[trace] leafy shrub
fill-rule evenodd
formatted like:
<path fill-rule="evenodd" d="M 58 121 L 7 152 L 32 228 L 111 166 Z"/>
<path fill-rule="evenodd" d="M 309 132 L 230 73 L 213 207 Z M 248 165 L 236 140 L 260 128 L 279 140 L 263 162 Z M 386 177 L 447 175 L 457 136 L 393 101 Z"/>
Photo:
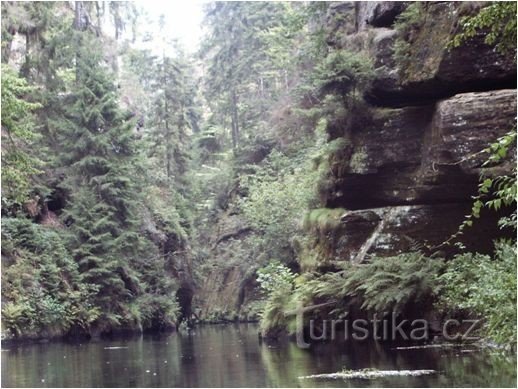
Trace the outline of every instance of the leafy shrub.
<path fill-rule="evenodd" d="M 272 261 L 266 266 L 257 270 L 258 278 L 257 276 L 257 281 L 260 285 L 262 290 L 268 295 L 279 289 L 285 290 L 289 290 L 292 288 L 295 276 L 289 268 L 277 261 Z"/>
<path fill-rule="evenodd" d="M 285 313 L 291 301 L 291 296 L 289 291 L 280 289 L 271 293 L 271 294 L 267 300 L 260 315 L 260 330 L 264 337 L 274 337 L 284 330 L 285 330 L 288 324 L 288 320 Z"/>
<path fill-rule="evenodd" d="M 465 227 L 471 227 L 476 219 L 479 219 L 482 209 L 485 208 L 493 211 L 497 211 L 504 207 L 510 207 L 514 205 L 514 210 L 510 215 L 501 217 L 498 222 L 500 228 L 512 228 L 516 230 L 517 173 L 515 166 L 512 173 L 507 175 L 501 175 L 494 177 L 487 173 L 487 169 L 494 165 L 510 159 L 508 155 L 509 151 L 516 145 L 516 127 L 503 136 L 499 138 L 482 151 L 489 155 L 488 159 L 484 162 L 479 179 L 478 192 L 476 196 L 473 196 L 473 204 L 471 212 L 460 226 L 457 232 L 444 243 L 448 243 L 464 233 Z M 461 245 L 459 241 L 456 245 Z"/>
<path fill-rule="evenodd" d="M 271 257 L 284 257 L 286 253 L 285 249 L 290 246 L 290 240 L 301 231 L 301 216 L 303 212 L 316 202 L 316 194 L 315 183 L 319 173 L 312 165 L 311 155 L 314 151 L 313 147 L 306 147 L 294 156 L 289 156 L 276 151 L 272 152 L 262 166 L 255 168 L 254 174 L 241 177 L 241 188 L 247 192 L 247 197 L 240 200 L 239 206 L 249 224 L 257 231 L 262 233 L 264 241 L 264 249 L 268 251 Z"/>
<path fill-rule="evenodd" d="M 484 335 L 501 344 L 516 344 L 516 292 L 517 288 L 516 271 L 516 262 L 517 256 L 516 245 L 510 242 L 500 241 L 495 246 L 494 257 L 475 253 L 467 253 L 456 256 L 453 260 L 448 262 L 446 270 L 439 278 L 443 287 L 438 304 L 438 308 L 451 311 L 462 311 L 479 316 L 485 320 L 483 331 Z"/>
<path fill-rule="evenodd" d="M 459 21 L 462 31 L 454 37 L 452 44 L 455 48 L 467 40 L 474 37 L 481 31 L 487 31 L 485 37 L 485 43 L 489 45 L 494 45 L 497 51 L 504 53 L 514 53 L 516 59 L 516 44 L 517 22 L 516 18 L 517 8 L 516 2 L 491 2 L 493 3 L 481 8 L 477 15 L 464 17 Z"/>
<path fill-rule="evenodd" d="M 287 324 L 287 320 L 285 316 L 285 312 L 291 300 L 291 294 L 294 284 L 295 276 L 289 268 L 277 261 L 272 261 L 266 266 L 257 271 L 258 276 L 257 280 L 260 284 L 262 291 L 267 295 L 262 312 L 260 314 L 260 328 L 262 333 L 266 335 L 270 335 L 285 328 Z"/>

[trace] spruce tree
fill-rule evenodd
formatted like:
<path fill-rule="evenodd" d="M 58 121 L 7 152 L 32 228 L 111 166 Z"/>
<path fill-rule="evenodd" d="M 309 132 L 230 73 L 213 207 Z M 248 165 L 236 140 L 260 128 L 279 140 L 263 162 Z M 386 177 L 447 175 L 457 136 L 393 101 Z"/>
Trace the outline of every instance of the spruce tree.
<path fill-rule="evenodd" d="M 73 233 L 72 252 L 85 281 L 98 287 L 96 304 L 101 308 L 106 325 L 117 324 L 124 313 L 124 305 L 139 293 L 140 284 L 128 265 L 138 256 L 140 239 L 137 231 L 136 208 L 138 198 L 135 191 L 132 175 L 136 164 L 134 145 L 133 124 L 125 119 L 118 106 L 116 88 L 103 64 L 95 36 L 87 32 L 71 31 L 76 49 L 76 78 L 75 89 L 68 98 L 71 103 L 64 108 L 64 118 L 59 129 L 60 142 L 62 146 L 61 161 L 67 168 L 66 186 L 71 194 L 70 202 L 65 209 L 65 219 Z"/>

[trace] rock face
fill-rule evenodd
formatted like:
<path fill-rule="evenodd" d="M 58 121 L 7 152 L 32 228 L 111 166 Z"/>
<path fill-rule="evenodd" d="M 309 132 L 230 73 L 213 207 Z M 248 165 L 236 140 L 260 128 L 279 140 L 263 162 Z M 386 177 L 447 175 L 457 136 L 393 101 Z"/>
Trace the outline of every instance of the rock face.
<path fill-rule="evenodd" d="M 197 289 L 194 304 L 194 311 L 199 319 L 216 322 L 223 321 L 245 320 L 245 321 L 257 319 L 250 305 L 251 302 L 257 300 L 256 270 L 257 266 L 247 261 L 247 256 L 251 251 L 249 240 L 253 235 L 253 231 L 245 222 L 242 217 L 231 209 L 224 212 L 209 226 L 203 236 L 203 246 L 207 248 L 210 262 L 206 264 L 209 268 L 204 270 L 206 277 Z"/>
<path fill-rule="evenodd" d="M 388 27 L 392 26 L 397 16 L 406 8 L 407 4 L 406 2 L 376 1 L 370 1 L 368 2 L 359 2 L 357 8 L 357 23 L 359 30 L 364 29 L 369 26 L 378 27 Z"/>
<path fill-rule="evenodd" d="M 412 31 L 406 60 L 397 69 L 393 57 L 393 48 L 397 35 L 395 31 L 393 35 L 385 33 L 380 37 L 375 38 L 371 47 L 372 53 L 375 58 L 378 74 L 369 95 L 370 101 L 375 104 L 385 106 L 399 106 L 423 104 L 464 92 L 483 91 L 505 88 L 516 88 L 516 66 L 512 55 L 504 56 L 485 43 L 483 36 L 479 36 L 455 48 L 449 46 L 454 34 L 458 31 L 457 22 L 466 4 L 450 2 L 429 2 L 422 5 L 422 19 L 418 28 Z"/>
<path fill-rule="evenodd" d="M 471 209 L 472 197 L 476 193 L 482 165 L 488 157 L 482 150 L 513 127 L 516 113 L 516 67 L 513 58 L 496 53 L 478 37 L 457 48 L 449 50 L 448 45 L 456 31 L 457 19 L 479 3 L 423 2 L 422 19 L 410 34 L 408 56 L 403 64 L 394 57 L 394 46 L 400 33 L 393 28 L 397 17 L 410 4 L 406 2 L 331 2 L 327 13 L 326 40 L 333 50 L 361 51 L 372 59 L 377 74 L 371 88 L 366 95 L 367 103 L 345 117 L 337 113 L 326 129 L 337 146 L 329 156 L 329 168 L 319 187 L 322 208 L 314 210 L 320 214 L 303 222 L 310 238 L 297 253 L 301 270 L 335 270 L 342 261 L 363 262 L 370 256 L 390 256 L 418 249 L 446 256 L 455 254 L 455 246 L 442 244 L 456 231 Z M 240 253 L 254 234 L 237 215 L 229 211 L 218 220 L 209 239 L 210 255 L 218 264 L 217 271 L 210 275 L 199 293 L 204 318 L 249 316 L 248 304 L 258 297 L 254 287 L 255 272 L 258 261 L 246 263 Z M 502 233 L 497 226 L 498 214 L 487 212 L 463 235 L 462 242 L 469 251 L 491 252 L 493 237 Z M 485 174 L 511 173 L 515 162 L 507 162 L 486 170 Z M 259 161 L 265 155 L 261 151 L 249 154 L 252 161 Z M 221 272 L 221 263 L 228 264 Z"/>
<path fill-rule="evenodd" d="M 472 196 L 476 193 L 482 166 L 489 156 L 482 151 L 514 127 L 516 112 L 516 65 L 513 58 L 497 53 L 479 37 L 451 50 L 447 47 L 456 31 L 458 18 L 465 12 L 466 5 L 449 2 L 435 2 L 423 3 L 421 23 L 410 33 L 408 55 L 404 64 L 395 60 L 392 52 L 399 33 L 390 27 L 407 4 L 387 2 L 358 3 L 353 12 L 350 5 L 335 4 L 329 14 L 343 23 L 330 25 L 331 36 L 330 43 L 337 49 L 353 50 L 359 48 L 371 56 L 377 71 L 376 79 L 366 97 L 371 106 L 364 109 L 358 121 L 351 120 L 340 127 L 340 120 L 329 126 L 331 138 L 342 140 L 329 158 L 330 169 L 320 192 L 322 205 L 330 209 L 346 209 L 332 229 L 313 226 L 310 231 L 314 238 L 310 249 L 316 253 L 317 267 L 326 268 L 340 261 L 361 262 L 370 255 L 388 256 L 418 248 L 447 255 L 454 254 L 454 248 L 443 244 L 457 229 L 471 209 Z M 492 238 L 501 233 L 497 226 L 498 215 L 487 213 L 462 238 L 468 250 L 487 252 L 492 250 Z M 511 173 L 515 162 L 511 161 L 485 170 L 485 174 Z"/>
<path fill-rule="evenodd" d="M 516 90 L 501 90 L 496 91 L 460 94 L 428 106 L 393 109 L 374 109 L 371 121 L 362 128 L 354 128 L 344 135 L 347 140 L 344 149 L 338 150 L 340 163 L 331 164 L 333 189 L 323 194 L 326 207 L 344 207 L 348 209 L 359 209 L 392 205 L 401 205 L 467 202 L 476 189 L 482 163 L 487 159 L 487 154 L 481 152 L 492 142 L 509 131 L 514 119 L 516 107 Z"/>

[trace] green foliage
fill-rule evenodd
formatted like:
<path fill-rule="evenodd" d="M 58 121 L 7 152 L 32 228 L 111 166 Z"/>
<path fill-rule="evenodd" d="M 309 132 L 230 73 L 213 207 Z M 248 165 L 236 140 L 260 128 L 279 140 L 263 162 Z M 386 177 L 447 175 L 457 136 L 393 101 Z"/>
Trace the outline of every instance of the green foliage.
<path fill-rule="evenodd" d="M 276 95 L 285 78 L 284 69 L 273 68 L 266 53 L 268 41 L 261 32 L 278 27 L 282 19 L 282 11 L 285 7 L 282 3 L 262 2 L 217 2 L 207 4 L 205 22 L 209 31 L 199 54 L 208 62 L 205 87 L 205 95 L 209 106 L 221 123 L 230 128 L 232 147 L 236 150 L 241 144 L 242 140 L 260 125 L 257 120 L 266 110 L 269 99 Z"/>
<path fill-rule="evenodd" d="M 288 281 L 284 282 L 276 278 L 270 283 L 265 284 L 269 293 L 261 319 L 261 328 L 265 331 L 288 327 L 289 321 L 282 314 L 297 303 L 312 304 L 316 302 L 334 302 L 331 308 L 355 301 L 362 310 L 380 313 L 385 312 L 404 313 L 409 306 L 418 307 L 424 311 L 430 308 L 439 295 L 442 287 L 439 276 L 444 266 L 444 260 L 430 258 L 418 252 L 412 252 L 384 258 L 373 258 L 369 263 L 357 265 L 353 264 L 346 264 L 343 271 L 326 273 L 316 276 L 307 276 L 298 280 L 288 270 L 287 275 Z M 281 279 L 286 270 L 281 269 L 282 265 L 274 264 L 268 267 L 269 274 L 275 270 Z M 270 277 L 265 279 L 270 282 Z"/>
<path fill-rule="evenodd" d="M 286 328 L 288 324 L 288 320 L 285 313 L 291 301 L 291 296 L 288 290 L 277 290 L 272 293 L 266 302 L 260 315 L 260 330 L 263 335 L 274 337 Z"/>
<path fill-rule="evenodd" d="M 68 125 L 61 123 L 58 129 L 59 138 L 64 150 L 60 155 L 60 161 L 66 167 L 67 175 L 64 185 L 71 193 L 70 201 L 63 213 L 71 234 L 69 246 L 85 282 L 99 288 L 94 302 L 102 311 L 98 325 L 103 328 L 120 323 L 124 315 L 124 305 L 130 302 L 140 290 L 138 279 L 133 273 L 132 265 L 143 253 L 147 243 L 137 232 L 137 205 L 140 199 L 137 195 L 134 175 L 137 165 L 132 123 L 127 121 L 118 106 L 115 86 L 99 62 L 101 54 L 95 36 L 88 33 L 70 31 L 76 45 L 75 55 L 77 59 L 76 79 L 77 87 L 69 95 L 70 103 L 63 108 Z"/>
<path fill-rule="evenodd" d="M 437 295 L 440 289 L 437 277 L 443 265 L 442 260 L 429 258 L 418 252 L 401 254 L 393 257 L 375 258 L 368 263 L 359 265 L 348 264 L 343 271 L 335 273 L 327 273 L 306 283 L 302 287 L 306 296 L 329 299 L 340 301 L 355 297 L 360 301 L 362 309 L 378 312 L 393 312 L 400 313 L 404 311 L 408 304 L 418 304 L 424 307 L 430 304 Z"/>
<path fill-rule="evenodd" d="M 153 151 L 146 139 L 140 142 L 129 114 L 121 109 L 119 92 L 105 60 L 109 55 L 108 38 L 99 34 L 92 25 L 72 29 L 72 14 L 60 4 L 35 4 L 27 22 L 37 25 L 37 37 L 27 37 L 31 43 L 24 66 L 25 79 L 20 78 L 2 64 L 2 134 L 12 138 L 17 152 L 26 152 L 30 157 L 45 153 L 45 183 L 62 194 L 60 209 L 48 211 L 44 203 L 52 201 L 39 191 L 44 214 L 38 216 L 37 221 L 59 216 L 63 223 L 59 231 L 21 219 L 9 219 L 3 250 L 13 262 L 4 267 L 2 275 L 7 280 L 2 285 L 6 304 L 2 319 L 8 323 L 12 333 L 21 336 L 42 336 L 63 335 L 70 331 L 89 332 L 93 327 L 101 331 L 125 329 L 170 327 L 178 316 L 178 305 L 174 297 L 177 287 L 171 273 L 173 258 L 171 252 L 182 249 L 189 234 L 190 216 L 185 210 L 185 198 L 178 189 L 180 183 L 171 188 L 158 186 L 159 180 L 148 172 L 157 170 L 141 157 L 149 151 L 154 160 L 162 156 L 161 149 Z M 167 85 L 175 90 L 165 95 L 176 115 L 180 103 L 185 103 L 185 121 L 192 124 L 188 103 L 180 99 L 177 78 Z M 35 183 L 28 180 L 36 164 L 21 169 L 18 156 L 14 179 L 27 181 L 26 188 L 36 191 Z M 42 104 L 37 117 L 42 137 L 33 136 L 34 130 L 30 111 L 40 106 L 27 102 L 29 93 Z M 13 154 L 6 147 L 2 152 L 2 163 Z M 2 205 L 3 215 L 6 196 L 11 195 L 4 184 Z M 175 164 L 175 178 L 181 179 L 182 170 Z M 161 100 L 154 105 L 159 109 L 168 103 Z M 164 69 L 174 73 L 174 64 Z M 161 148 L 164 139 L 155 139 Z M 29 87 L 30 82 L 38 84 L 38 88 Z M 90 6 L 86 5 L 82 12 L 89 12 Z M 177 138 L 166 140 L 176 144 Z M 158 126 L 158 119 L 149 122 Z M 113 9 L 116 18 L 120 11 Z M 155 71 L 154 77 L 163 80 Z M 48 241 L 44 246 L 43 235 Z"/>
<path fill-rule="evenodd" d="M 140 326 L 144 329 L 151 329 L 155 330 L 163 328 L 172 328 L 178 320 L 180 316 L 180 307 L 174 294 L 171 295 L 161 294 L 147 294 L 142 296 L 137 299 L 132 307 L 134 310 L 134 316 Z"/>
<path fill-rule="evenodd" d="M 41 106 L 28 100 L 28 96 L 34 92 L 34 88 L 28 85 L 25 79 L 19 77 L 8 65 L 2 64 L 2 76 L 1 93 L 2 115 L 1 121 L 2 129 L 2 211 L 16 211 L 28 198 L 34 183 L 31 177 L 41 173 L 41 161 L 31 152 L 31 148 L 38 139 L 38 134 L 35 130 L 35 124 L 32 112 Z"/>
<path fill-rule="evenodd" d="M 358 93 L 364 91 L 372 80 L 374 76 L 373 64 L 368 57 L 360 53 L 356 53 L 344 50 L 337 50 L 329 53 L 321 63 L 317 64 L 314 71 L 314 78 L 315 86 L 325 92 L 335 92 L 342 96 L 346 106 L 350 106 L 353 102 L 359 98 Z"/>
<path fill-rule="evenodd" d="M 30 220 L 10 218 L 3 218 L 2 223 L 2 256 L 7 259 L 2 269 L 2 321 L 7 331 L 16 336 L 35 336 L 44 331 L 56 331 L 55 335 L 59 335 L 75 326 L 87 329 L 101 312 L 93 304 L 93 298 L 98 289 L 93 285 L 85 284 L 75 263 L 65 245 L 66 234 L 54 228 L 33 224 Z"/>
<path fill-rule="evenodd" d="M 292 299 L 291 295 L 294 284 L 295 276 L 289 268 L 277 261 L 272 261 L 266 266 L 257 271 L 258 276 L 257 280 L 261 286 L 261 289 L 265 292 L 267 297 L 260 315 L 260 327 L 263 334 L 271 335 L 285 328 L 287 324 L 287 320 L 285 312 Z"/>
<path fill-rule="evenodd" d="M 271 261 L 268 265 L 257 270 L 257 281 L 260 285 L 262 290 L 269 295 L 278 289 L 290 290 L 294 283 L 295 276 L 289 268 L 277 261 Z"/>
<path fill-rule="evenodd" d="M 317 275 L 307 275 L 300 280 L 288 272 L 288 282 L 283 282 L 266 277 L 269 296 L 260 322 L 265 331 L 275 329 L 286 328 L 290 322 L 282 314 L 296 303 L 313 304 L 317 302 L 335 302 L 330 309 L 346 304 L 357 304 L 360 309 L 372 312 L 393 312 L 403 314 L 410 307 L 417 308 L 424 312 L 434 309 L 445 314 L 458 314 L 483 318 L 484 324 L 481 335 L 500 344 L 511 345 L 516 343 L 516 263 L 517 253 L 515 244 L 511 242 L 497 242 L 494 257 L 475 253 L 460 254 L 449 261 L 428 257 L 418 252 L 406 253 L 391 257 L 381 258 L 374 258 L 366 264 L 345 264 L 342 271 Z M 275 272 L 280 276 L 284 272 L 275 265 L 270 265 L 268 274 Z"/>
<path fill-rule="evenodd" d="M 397 18 L 394 27 L 398 31 L 398 36 L 394 44 L 394 49 L 393 58 L 403 74 L 405 70 L 409 66 L 412 60 L 411 55 L 411 39 L 414 32 L 420 27 L 424 20 L 425 14 L 422 2 L 412 2 Z"/>
<path fill-rule="evenodd" d="M 494 46 L 499 53 L 513 53 L 516 60 L 517 12 L 517 6 L 516 2 L 508 1 L 502 2 L 492 2 L 488 5 L 483 7 L 475 16 L 466 16 L 460 19 L 459 23 L 461 27 L 462 31 L 453 38 L 452 43 L 452 47 L 457 47 L 482 32 L 485 36 L 485 43 Z"/>
<path fill-rule="evenodd" d="M 425 305 L 433 300 L 438 294 L 439 286 L 436 278 L 443 264 L 442 260 L 429 258 L 418 252 L 401 254 L 397 256 L 384 258 L 376 258 L 366 265 L 361 265 L 346 276 L 344 288 L 351 295 L 360 297 L 363 302 L 362 308 L 379 312 L 386 311 L 402 312 L 408 303 Z"/>
<path fill-rule="evenodd" d="M 320 173 L 313 167 L 310 156 L 314 151 L 314 147 L 301 149 L 296 155 L 288 156 L 273 150 L 261 167 L 256 169 L 253 174 L 241 177 L 241 187 L 247 191 L 247 196 L 240 201 L 240 207 L 245 217 L 252 227 L 264 234 L 265 248 L 270 253 L 271 257 L 282 255 L 280 245 L 289 244 L 290 239 L 300 231 L 301 216 L 306 209 L 316 202 L 315 182 Z"/>
<path fill-rule="evenodd" d="M 448 262 L 445 272 L 438 278 L 443 286 L 438 304 L 439 309 L 452 312 L 459 311 L 476 315 L 484 320 L 483 335 L 498 343 L 508 345 L 516 344 L 516 293 L 517 289 L 516 270 L 517 251 L 515 243 L 502 241 L 496 244 L 493 259 L 489 256 L 475 253 L 467 253 L 458 255 L 452 260 Z"/>
<path fill-rule="evenodd" d="M 509 158 L 507 153 L 515 147 L 516 141 L 516 127 L 514 129 L 498 139 L 482 152 L 489 155 L 483 166 L 480 177 L 477 195 L 473 196 L 473 204 L 471 213 L 466 216 L 466 220 L 459 226 L 458 232 L 451 237 L 447 242 L 456 238 L 463 233 L 466 228 L 472 226 L 475 219 L 480 218 L 481 211 L 485 208 L 490 210 L 497 211 L 504 207 L 509 207 L 516 203 L 517 195 L 517 182 L 516 167 L 511 175 L 507 175 L 491 176 L 485 173 L 493 166 L 506 161 Z M 499 221 L 500 228 L 512 228 L 516 231 L 516 208 L 509 216 L 504 216 Z"/>
<path fill-rule="evenodd" d="M 179 189 L 186 185 L 183 179 L 188 166 L 189 153 L 188 148 L 188 131 L 198 131 L 199 112 L 196 106 L 196 94 L 195 81 L 192 75 L 192 65 L 184 52 L 178 45 L 166 42 L 163 36 L 164 47 L 172 54 L 166 55 L 164 50 L 163 56 L 157 57 L 144 50 L 138 51 L 133 49 L 127 56 L 125 66 L 125 76 L 127 80 L 132 75 L 136 75 L 138 79 L 137 87 L 141 87 L 145 94 L 143 99 L 147 106 L 142 108 L 135 103 L 132 109 L 141 112 L 141 123 L 140 127 L 145 147 L 145 155 L 152 160 L 153 169 L 164 174 L 157 182 L 164 186 L 173 181 Z"/>

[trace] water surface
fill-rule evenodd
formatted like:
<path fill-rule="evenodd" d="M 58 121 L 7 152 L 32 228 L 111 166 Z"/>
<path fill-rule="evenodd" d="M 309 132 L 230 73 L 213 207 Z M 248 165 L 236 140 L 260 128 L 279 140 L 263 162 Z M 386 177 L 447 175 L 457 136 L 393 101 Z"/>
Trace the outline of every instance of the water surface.
<path fill-rule="evenodd" d="M 418 387 L 441 386 L 516 387 L 516 357 L 487 351 L 475 351 L 469 348 L 395 350 L 393 345 L 359 342 L 336 342 L 316 345 L 306 351 L 289 342 L 273 345 L 259 343 L 256 325 L 202 325 L 189 334 L 176 333 L 159 336 L 141 336 L 128 339 L 94 341 L 83 343 L 54 342 L 39 344 L 2 345 L 2 387 L 290 387 L 355 387 L 388 386 Z M 416 377 L 392 377 L 374 380 L 300 380 L 300 376 L 336 372 L 345 369 L 375 368 L 385 370 L 398 369 L 431 369 L 439 371 L 436 375 Z"/>

